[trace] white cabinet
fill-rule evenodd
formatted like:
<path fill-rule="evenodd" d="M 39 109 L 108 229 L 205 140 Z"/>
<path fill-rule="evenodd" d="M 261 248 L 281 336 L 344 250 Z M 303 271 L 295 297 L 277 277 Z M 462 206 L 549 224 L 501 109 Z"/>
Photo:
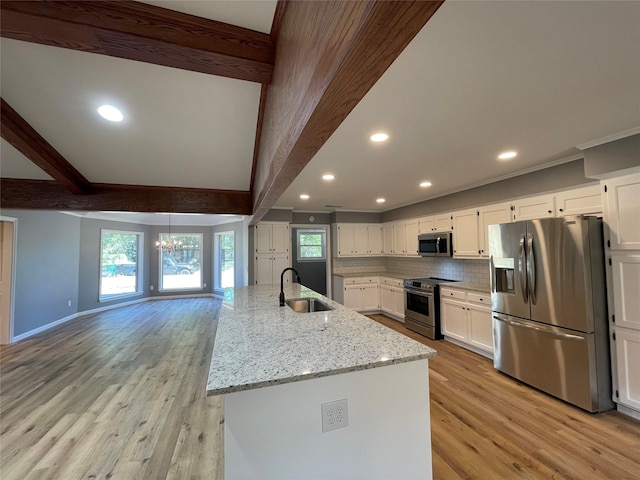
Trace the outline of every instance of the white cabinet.
<path fill-rule="evenodd" d="M 639 371 L 640 365 L 640 331 L 624 329 L 618 329 L 616 332 L 616 358 L 619 372 L 621 373 L 618 377 L 618 402 L 624 405 L 640 411 L 640 375 Z"/>
<path fill-rule="evenodd" d="M 491 357 L 493 353 L 492 321 L 490 299 L 490 294 L 482 294 L 460 290 L 442 288 L 441 293 L 441 307 L 442 333 L 449 339 L 467 348 L 483 355 Z"/>
<path fill-rule="evenodd" d="M 393 225 L 394 236 L 393 245 L 393 253 L 397 255 L 404 255 L 406 252 L 406 229 L 404 223 L 397 223 Z"/>
<path fill-rule="evenodd" d="M 384 255 L 392 255 L 394 252 L 394 228 L 393 224 L 389 223 L 385 223 L 383 226 L 383 251 Z"/>
<path fill-rule="evenodd" d="M 405 295 L 404 288 L 402 284 L 402 280 L 385 277 L 380 277 L 380 310 L 389 315 L 402 321 L 404 320 L 405 300 Z"/>
<path fill-rule="evenodd" d="M 602 182 L 604 196 L 605 218 L 609 232 L 610 248 L 614 250 L 640 250 L 640 174 L 631 174 Z"/>
<path fill-rule="evenodd" d="M 562 192 L 556 194 L 555 204 L 557 216 L 577 215 L 601 213 L 603 211 L 601 190 L 599 184 L 569 190 Z"/>
<path fill-rule="evenodd" d="M 281 272 L 286 268 L 290 266 L 289 255 L 287 254 L 273 254 L 271 255 L 256 255 L 254 263 L 254 272 L 255 284 L 279 284 Z M 287 272 L 284 277 L 285 283 L 289 283 L 291 278 L 290 272 Z"/>
<path fill-rule="evenodd" d="M 418 256 L 418 245 L 419 223 L 417 219 L 413 220 L 405 222 L 405 252 L 407 256 Z"/>
<path fill-rule="evenodd" d="M 371 224 L 367 226 L 368 250 L 368 254 L 371 256 L 379 256 L 383 254 L 383 242 L 382 225 Z"/>
<path fill-rule="evenodd" d="M 260 222 L 255 227 L 255 253 L 260 254 L 289 253 L 290 239 L 289 228 L 289 224 L 284 222 L 272 223 Z"/>
<path fill-rule="evenodd" d="M 419 219 L 419 234 L 426 233 L 446 232 L 452 230 L 452 215 L 449 213 L 443 213 Z"/>
<path fill-rule="evenodd" d="M 378 277 L 369 277 L 355 278 L 351 277 L 344 280 L 343 304 L 347 307 L 359 311 L 374 311 L 379 309 L 379 292 Z"/>
<path fill-rule="evenodd" d="M 640 251 L 636 252 L 612 252 L 610 266 L 613 289 L 613 297 L 615 317 L 615 323 L 617 327 L 631 328 L 640 332 Z M 638 364 L 638 370 L 640 370 L 640 364 Z"/>
<path fill-rule="evenodd" d="M 609 326 L 612 336 L 611 344 L 613 384 L 618 393 L 614 399 L 623 411 L 640 419 L 640 233 L 640 172 L 600 182 L 603 199 L 604 235 L 606 247 Z"/>
<path fill-rule="evenodd" d="M 478 208 L 479 216 L 478 222 L 479 226 L 478 241 L 480 256 L 485 257 L 489 256 L 488 226 L 494 224 L 511 223 L 511 215 L 512 211 L 510 203 L 499 203 L 501 204 L 489 205 Z"/>
<path fill-rule="evenodd" d="M 283 269 L 290 266 L 290 258 L 289 254 L 290 242 L 289 224 L 284 222 L 259 222 L 254 229 L 254 245 L 256 254 L 254 257 L 254 284 L 278 284 L 280 281 L 280 275 Z M 287 283 L 290 281 L 290 273 L 286 273 L 284 278 Z"/>
<path fill-rule="evenodd" d="M 480 253 L 478 237 L 478 209 L 470 209 L 453 213 L 453 257 L 478 257 Z"/>
<path fill-rule="evenodd" d="M 336 239 L 334 251 L 338 257 L 370 256 L 375 255 L 382 255 L 382 233 L 380 224 L 337 224 L 334 230 L 336 233 L 334 238 Z"/>
<path fill-rule="evenodd" d="M 555 195 L 553 194 L 530 197 L 516 200 L 513 203 L 514 208 L 513 213 L 513 220 L 515 221 L 535 219 L 551 217 L 555 217 Z"/>

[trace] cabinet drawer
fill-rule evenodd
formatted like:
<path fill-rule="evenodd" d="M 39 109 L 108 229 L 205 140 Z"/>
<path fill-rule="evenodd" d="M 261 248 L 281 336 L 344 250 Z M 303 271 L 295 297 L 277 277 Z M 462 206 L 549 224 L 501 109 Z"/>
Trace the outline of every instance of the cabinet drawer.
<path fill-rule="evenodd" d="M 466 300 L 466 292 L 460 290 L 448 289 L 442 289 L 441 292 L 441 298 L 453 298 L 461 300 Z"/>
<path fill-rule="evenodd" d="M 484 305 L 488 307 L 492 306 L 491 305 L 491 299 L 489 294 L 485 294 L 467 293 L 467 298 L 468 302 L 474 303 L 480 305 Z"/>
<path fill-rule="evenodd" d="M 376 284 L 380 283 L 378 277 L 348 277 L 344 279 L 344 285 L 365 284 Z"/>
<path fill-rule="evenodd" d="M 403 281 L 399 279 L 395 278 L 387 277 L 380 277 L 380 283 L 384 285 L 388 285 L 398 287 L 403 287 Z"/>

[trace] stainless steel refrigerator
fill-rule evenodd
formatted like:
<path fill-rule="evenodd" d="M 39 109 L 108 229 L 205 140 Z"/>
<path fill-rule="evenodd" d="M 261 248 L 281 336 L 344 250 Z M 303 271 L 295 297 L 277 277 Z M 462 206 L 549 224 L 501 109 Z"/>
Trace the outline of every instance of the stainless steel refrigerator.
<path fill-rule="evenodd" d="M 550 218 L 489 226 L 489 239 L 494 355 L 494 368 L 541 390 L 591 412 L 603 411 L 612 408 L 611 381 L 602 231 L 602 220 L 594 217 L 571 216 L 562 218 Z"/>

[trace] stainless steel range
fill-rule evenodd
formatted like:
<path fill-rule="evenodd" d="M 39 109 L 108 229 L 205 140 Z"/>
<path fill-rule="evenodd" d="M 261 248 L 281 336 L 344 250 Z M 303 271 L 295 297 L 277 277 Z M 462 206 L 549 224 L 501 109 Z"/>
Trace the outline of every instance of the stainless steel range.
<path fill-rule="evenodd" d="M 440 320 L 440 292 L 439 285 L 443 283 L 456 282 L 452 280 L 430 277 L 432 278 L 425 278 L 405 279 L 403 283 L 405 291 L 406 300 L 405 305 L 405 326 L 409 329 L 432 339 L 437 340 L 443 338 L 441 331 Z"/>

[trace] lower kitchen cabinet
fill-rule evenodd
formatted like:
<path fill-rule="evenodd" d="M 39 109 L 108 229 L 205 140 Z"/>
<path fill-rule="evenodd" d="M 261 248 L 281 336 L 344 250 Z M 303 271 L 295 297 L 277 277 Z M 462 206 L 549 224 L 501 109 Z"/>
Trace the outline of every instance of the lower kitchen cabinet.
<path fill-rule="evenodd" d="M 289 258 L 289 254 L 275 254 L 271 255 L 256 255 L 254 266 L 254 276 L 256 285 L 263 284 L 279 284 L 281 272 L 286 268 L 290 266 Z M 285 283 L 289 283 L 291 276 L 290 272 L 286 272 L 284 279 Z"/>
<path fill-rule="evenodd" d="M 371 285 L 362 285 L 357 284 L 353 285 L 348 285 L 344 287 L 344 305 L 349 308 L 359 311 L 371 311 L 379 309 L 379 287 L 377 284 Z"/>
<path fill-rule="evenodd" d="M 617 328 L 616 333 L 616 357 L 619 375 L 618 376 L 618 402 L 624 405 L 640 411 L 640 374 L 637 369 L 640 364 L 640 332 L 633 330 L 622 328 Z"/>
<path fill-rule="evenodd" d="M 450 340 L 485 356 L 492 357 L 493 353 L 493 343 L 492 320 L 489 294 L 479 294 L 456 289 L 441 289 L 441 326 L 443 335 Z"/>
<path fill-rule="evenodd" d="M 381 278 L 380 291 L 380 310 L 389 315 L 402 321 L 404 320 L 405 302 L 405 295 L 404 288 L 401 280 L 385 278 Z"/>

